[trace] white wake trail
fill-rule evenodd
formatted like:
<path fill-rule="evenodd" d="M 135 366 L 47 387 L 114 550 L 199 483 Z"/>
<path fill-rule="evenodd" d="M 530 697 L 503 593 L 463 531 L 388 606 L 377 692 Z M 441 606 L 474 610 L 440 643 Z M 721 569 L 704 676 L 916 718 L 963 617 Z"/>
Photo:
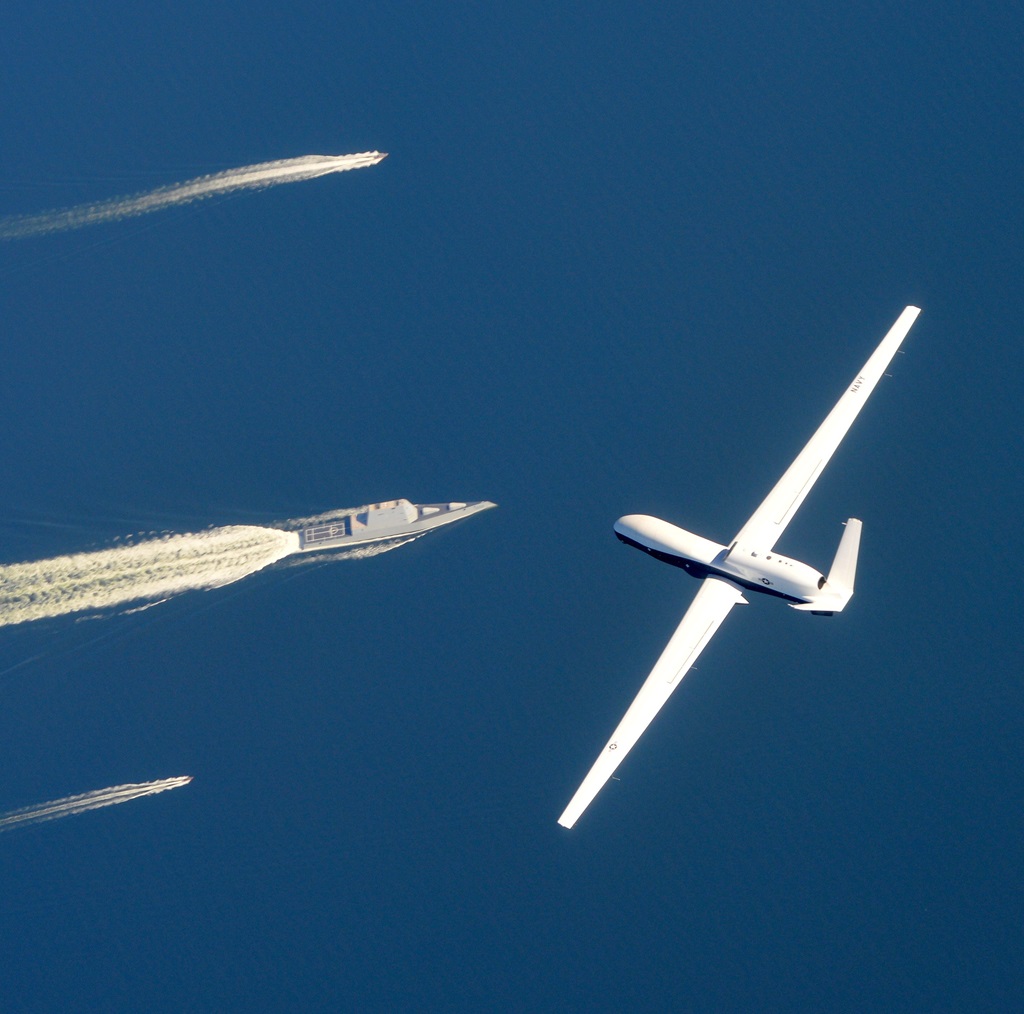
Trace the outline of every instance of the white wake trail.
<path fill-rule="evenodd" d="M 14 810 L 0 816 L 0 832 L 31 825 L 118 804 L 184 786 L 192 782 L 192 776 L 180 776 L 155 781 L 114 786 Z"/>
<path fill-rule="evenodd" d="M 217 588 L 238 581 L 299 550 L 299 533 L 254 526 L 227 526 L 198 533 L 173 535 L 89 553 L 80 553 L 39 561 L 0 566 L 0 627 L 84 612 L 100 612 L 169 598 L 185 591 Z"/>
<path fill-rule="evenodd" d="M 338 549 L 304 553 L 283 563 L 282 567 L 297 567 L 343 560 L 359 560 L 368 559 L 391 551 L 423 537 L 424 533 L 406 538 L 398 538 L 384 542 L 379 542 L 368 545 L 359 546 L 349 549 Z"/>
<path fill-rule="evenodd" d="M 0 220 L 0 239 L 18 239 L 81 228 L 92 225 L 116 221 L 188 203 L 208 197 L 243 190 L 260 189 L 280 184 L 308 180 L 332 173 L 376 165 L 386 157 L 386 153 L 374 151 L 345 155 L 310 155 L 235 168 L 180 183 L 163 186 L 142 194 L 105 200 L 33 215 L 19 215 Z"/>

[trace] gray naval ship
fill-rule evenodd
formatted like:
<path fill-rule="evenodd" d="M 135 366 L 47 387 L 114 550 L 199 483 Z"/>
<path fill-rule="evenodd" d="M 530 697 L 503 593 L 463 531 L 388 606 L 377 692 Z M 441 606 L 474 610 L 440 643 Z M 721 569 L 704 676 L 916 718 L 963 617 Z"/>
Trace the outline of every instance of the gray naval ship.
<path fill-rule="evenodd" d="M 434 504 L 414 504 L 404 498 L 370 505 L 357 513 L 323 521 L 299 531 L 300 551 L 307 552 L 359 547 L 383 542 L 417 538 L 433 530 L 466 518 L 474 514 L 498 506 L 491 501 L 457 502 Z"/>

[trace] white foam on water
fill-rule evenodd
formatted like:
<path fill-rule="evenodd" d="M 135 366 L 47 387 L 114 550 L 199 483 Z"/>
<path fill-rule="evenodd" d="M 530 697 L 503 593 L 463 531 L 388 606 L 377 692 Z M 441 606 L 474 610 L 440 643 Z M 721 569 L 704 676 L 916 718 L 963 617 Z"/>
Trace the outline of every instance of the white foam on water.
<path fill-rule="evenodd" d="M 310 155 L 240 167 L 157 188 L 141 194 L 119 197 L 31 215 L 21 215 L 0 219 L 0 239 L 17 239 L 82 228 L 88 226 L 122 220 L 209 197 L 244 190 L 262 189 L 280 184 L 308 180 L 329 174 L 375 165 L 386 156 L 382 153 L 374 151 L 347 155 Z"/>

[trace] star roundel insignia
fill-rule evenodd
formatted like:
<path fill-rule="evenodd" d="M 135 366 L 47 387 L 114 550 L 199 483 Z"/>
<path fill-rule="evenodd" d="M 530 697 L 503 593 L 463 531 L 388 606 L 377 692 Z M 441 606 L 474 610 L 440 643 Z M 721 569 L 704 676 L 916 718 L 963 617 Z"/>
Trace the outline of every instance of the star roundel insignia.
<path fill-rule="evenodd" d="M 608 748 L 609 750 L 613 750 L 617 749 L 617 743 L 613 742 L 614 743 L 610 743 Z"/>

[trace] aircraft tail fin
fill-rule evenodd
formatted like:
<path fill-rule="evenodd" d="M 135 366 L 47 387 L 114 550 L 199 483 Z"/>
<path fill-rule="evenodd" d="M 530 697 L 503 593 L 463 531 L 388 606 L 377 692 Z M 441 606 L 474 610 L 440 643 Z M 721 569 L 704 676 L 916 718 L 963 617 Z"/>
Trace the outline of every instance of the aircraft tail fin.
<path fill-rule="evenodd" d="M 842 610 L 853 595 L 862 524 L 860 520 L 851 517 L 847 522 L 828 576 L 820 581 L 821 593 L 810 601 L 797 604 L 791 604 L 794 609 L 809 612 L 813 615 L 831 615 Z"/>
<path fill-rule="evenodd" d="M 848 520 L 827 579 L 825 587 L 837 592 L 843 592 L 852 597 L 854 589 L 855 575 L 862 529 L 862 522 L 854 517 Z"/>

